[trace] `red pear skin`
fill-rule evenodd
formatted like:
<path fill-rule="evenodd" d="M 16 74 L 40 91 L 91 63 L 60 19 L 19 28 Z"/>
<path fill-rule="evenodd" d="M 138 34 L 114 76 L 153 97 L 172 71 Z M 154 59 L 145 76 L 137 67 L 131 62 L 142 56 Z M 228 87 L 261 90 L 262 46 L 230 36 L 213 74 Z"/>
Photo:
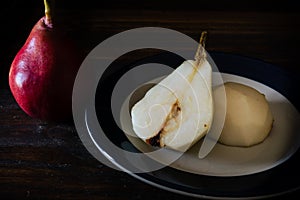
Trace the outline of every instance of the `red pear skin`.
<path fill-rule="evenodd" d="M 82 61 L 80 53 L 73 43 L 54 27 L 46 25 L 45 21 L 45 17 L 42 17 L 35 25 L 25 43 L 15 57 L 11 65 L 9 76 L 9 83 L 12 94 L 19 105 L 29 116 L 43 120 L 56 121 L 63 121 L 71 119 L 72 115 L 72 90 L 76 75 Z"/>

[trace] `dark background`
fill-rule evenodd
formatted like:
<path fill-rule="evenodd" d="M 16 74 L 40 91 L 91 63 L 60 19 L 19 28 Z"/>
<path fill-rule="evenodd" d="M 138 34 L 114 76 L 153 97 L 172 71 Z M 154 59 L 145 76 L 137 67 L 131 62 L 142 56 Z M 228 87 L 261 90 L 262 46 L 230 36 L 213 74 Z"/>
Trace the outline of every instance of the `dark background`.
<path fill-rule="evenodd" d="M 49 123 L 28 117 L 16 104 L 9 90 L 7 79 L 10 65 L 14 57 L 25 41 L 32 27 L 44 14 L 43 0 L 11 0 L 1 1 L 0 6 L 0 150 L 0 196 L 6 198 L 93 199 L 136 199 L 171 198 L 185 199 L 186 197 L 161 190 L 153 187 L 134 179 L 128 175 L 105 167 L 86 152 L 77 136 L 73 125 Z M 300 42 L 300 15 L 295 1 L 248 0 L 244 1 L 233 0 L 187 1 L 165 0 L 158 1 L 126 0 L 95 1 L 87 0 L 82 1 L 56 0 L 55 18 L 86 55 L 97 45 L 107 38 L 117 33 L 133 28 L 151 26 L 170 28 L 184 33 L 197 40 L 202 30 L 207 30 L 209 34 L 206 50 L 233 53 L 260 59 L 278 66 L 294 74 L 299 73 L 300 64 L 298 55 Z M 156 52 L 148 52 L 138 57 L 145 57 Z"/>
<path fill-rule="evenodd" d="M 198 40 L 201 31 L 205 30 L 209 31 L 209 42 L 207 46 L 208 50 L 216 51 L 231 52 L 261 59 L 291 70 L 297 70 L 298 61 L 297 56 L 299 42 L 299 16 L 296 1 L 249 0 L 243 1 L 234 0 L 188 1 L 169 0 L 159 1 L 118 0 L 106 1 L 94 1 L 88 0 L 76 2 L 69 0 L 57 0 L 55 4 L 56 8 L 56 18 L 65 28 L 86 53 L 106 38 L 127 29 L 146 26 L 156 26 L 169 28 L 180 31 Z M 15 55 L 26 39 L 32 27 L 44 12 L 42 0 L 12 0 L 2 2 L 0 16 L 1 27 L 0 48 L 0 67 L 1 81 L 0 88 L 7 87 L 7 75 L 9 67 Z"/>

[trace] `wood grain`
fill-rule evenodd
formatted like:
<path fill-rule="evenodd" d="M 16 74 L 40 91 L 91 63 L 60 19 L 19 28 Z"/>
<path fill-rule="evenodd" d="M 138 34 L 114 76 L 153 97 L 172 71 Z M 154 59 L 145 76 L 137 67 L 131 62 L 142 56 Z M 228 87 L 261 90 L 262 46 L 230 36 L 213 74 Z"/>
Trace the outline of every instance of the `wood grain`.
<path fill-rule="evenodd" d="M 1 198 L 7 199 L 23 198 L 27 197 L 41 199 L 137 199 L 150 195 L 154 198 L 163 197 L 174 198 L 179 196 L 152 187 L 134 179 L 130 176 L 126 174 L 104 166 L 90 155 L 83 146 L 72 124 L 60 124 L 48 123 L 30 118 L 18 107 L 10 93 L 5 88 L 0 91 L 0 188 L 0 192 Z"/>
<path fill-rule="evenodd" d="M 22 2 L 14 0 L 15 4 L 9 4 L 14 13 L 6 12 L 7 18 L 1 17 L 0 21 L 2 25 L 0 41 L 0 180 L 0 196 L 9 199 L 22 198 L 45 199 L 188 199 L 187 197 L 155 188 L 139 181 L 124 173 L 109 168 L 103 165 L 91 156 L 83 146 L 72 123 L 66 124 L 49 123 L 31 118 L 24 113 L 18 106 L 10 93 L 7 80 L 9 68 L 14 56 L 25 41 L 32 27 L 43 14 L 39 7 L 41 5 L 29 2 L 29 6 L 22 10 Z M 60 23 L 83 51 L 86 56 L 94 47 L 107 38 L 119 32 L 138 27 L 153 26 L 174 29 L 198 40 L 201 31 L 207 30 L 209 34 L 207 44 L 208 51 L 215 51 L 230 52 L 260 59 L 277 65 L 293 73 L 299 73 L 300 63 L 298 57 L 300 14 L 291 7 L 280 7 L 268 8 L 267 3 L 257 9 L 250 3 L 248 10 L 239 4 L 232 8 L 227 5 L 214 8 L 213 4 L 207 4 L 206 8 L 190 8 L 180 9 L 180 3 L 169 7 L 165 3 L 154 6 L 148 2 L 143 6 L 139 5 L 131 6 L 121 3 L 115 6 L 111 3 L 101 8 L 98 3 L 87 6 L 74 5 L 69 7 L 62 3 L 58 4 L 56 12 Z M 142 57 L 157 53 L 149 51 L 133 56 Z M 133 60 L 132 56 L 128 60 Z"/>
<path fill-rule="evenodd" d="M 186 34 L 198 41 L 201 31 L 207 30 L 209 35 L 207 45 L 207 51 L 219 51 L 235 53 L 264 60 L 283 67 L 289 70 L 298 71 L 299 61 L 297 58 L 298 47 L 300 43 L 299 36 L 300 32 L 299 28 L 300 24 L 299 14 L 294 12 L 287 13 L 246 11 L 245 12 L 235 11 L 230 12 L 226 11 L 198 11 L 146 10 L 118 10 L 114 9 L 110 10 L 81 10 L 74 9 L 70 10 L 57 10 L 57 17 L 60 23 L 69 34 L 78 44 L 87 55 L 94 47 L 107 38 L 113 35 L 129 29 L 148 26 L 163 27 L 173 29 Z M 4 23 L 6 27 L 2 33 L 3 35 L 0 40 L 2 45 L 0 51 L 1 55 L 6 55 L 0 57 L 1 66 L 1 78 L 3 82 L 7 81 L 7 77 L 9 66 L 18 50 L 23 44 L 33 26 L 43 13 L 37 12 L 22 20 L 22 16 L 26 16 L 25 10 L 19 10 L 20 15 L 14 17 L 14 21 L 25 21 L 18 26 L 14 24 Z M 6 87 L 1 83 L 0 88 Z"/>

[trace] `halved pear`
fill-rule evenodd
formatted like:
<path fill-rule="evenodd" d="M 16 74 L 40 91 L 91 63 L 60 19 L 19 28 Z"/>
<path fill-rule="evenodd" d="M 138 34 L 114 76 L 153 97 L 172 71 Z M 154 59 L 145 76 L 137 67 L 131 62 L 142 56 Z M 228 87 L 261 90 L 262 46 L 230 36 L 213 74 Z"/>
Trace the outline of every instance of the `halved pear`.
<path fill-rule="evenodd" d="M 151 88 L 141 100 L 134 105 L 131 111 L 133 129 L 138 136 L 147 143 L 153 146 L 165 147 L 179 151 L 184 152 L 205 135 L 210 128 L 213 117 L 212 80 L 212 69 L 210 63 L 207 61 L 204 49 L 201 44 L 195 61 L 191 60 L 185 61 L 175 70 L 158 84 Z"/>

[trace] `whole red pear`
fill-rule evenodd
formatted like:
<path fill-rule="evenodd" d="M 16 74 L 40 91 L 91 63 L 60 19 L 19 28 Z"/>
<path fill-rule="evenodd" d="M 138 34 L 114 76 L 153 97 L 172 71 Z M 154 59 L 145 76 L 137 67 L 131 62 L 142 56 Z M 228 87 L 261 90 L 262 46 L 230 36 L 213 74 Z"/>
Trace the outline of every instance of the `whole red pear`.
<path fill-rule="evenodd" d="M 50 19 L 46 11 L 46 16 L 40 19 L 33 28 L 30 34 L 22 48 L 19 51 L 12 62 L 9 74 L 9 83 L 12 94 L 19 105 L 26 113 L 32 117 L 45 120 L 58 121 L 62 121 L 70 119 L 72 116 L 72 91 L 73 85 L 76 75 L 81 63 L 81 56 L 79 52 L 72 42 L 60 31 L 55 26 Z"/>

